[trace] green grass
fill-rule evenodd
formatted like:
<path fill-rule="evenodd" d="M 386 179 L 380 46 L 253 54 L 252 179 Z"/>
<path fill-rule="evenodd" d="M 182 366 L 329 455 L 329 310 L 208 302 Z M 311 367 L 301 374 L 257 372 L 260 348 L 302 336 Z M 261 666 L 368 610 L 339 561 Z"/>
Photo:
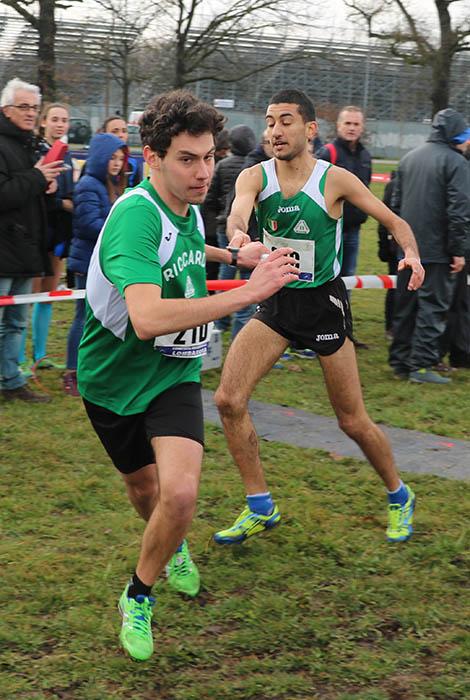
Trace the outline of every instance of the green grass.
<path fill-rule="evenodd" d="M 393 160 L 383 160 L 385 161 L 377 160 L 373 160 L 373 173 L 388 173 L 393 170 L 396 170 L 399 161 Z"/>
<path fill-rule="evenodd" d="M 204 586 L 196 600 L 185 600 L 173 593 L 162 580 L 157 583 L 156 654 L 147 664 L 131 663 L 119 649 L 117 600 L 137 556 L 143 526 L 128 504 L 120 481 L 87 422 L 81 402 L 62 395 L 58 371 L 42 371 L 39 380 L 54 398 L 50 405 L 0 404 L 1 465 L 0 470 L 0 605 L 0 700 L 455 700 L 469 698 L 468 597 L 467 484 L 424 475 L 408 475 L 419 497 L 414 539 L 402 546 L 388 546 L 383 535 L 386 516 L 382 487 L 366 463 L 347 458 L 334 460 L 324 453 L 262 442 L 262 451 L 269 482 L 284 515 L 280 528 L 236 548 L 217 547 L 210 542 L 213 531 L 229 523 L 243 505 L 243 492 L 220 431 L 209 426 L 198 512 L 189 537 Z M 452 437 L 469 437 L 464 407 L 468 399 L 468 376 L 462 371 L 449 388 L 415 387 L 393 382 L 387 369 L 382 316 L 383 293 L 356 291 L 353 300 L 358 336 L 373 346 L 358 355 L 366 400 L 373 416 L 390 424 L 442 432 Z M 317 363 L 302 362 L 298 371 L 275 371 L 259 386 L 257 398 L 291 404 L 322 413 L 330 413 Z M 50 354 L 62 355 L 72 304 L 55 304 Z M 375 227 L 369 227 L 362 237 L 361 272 L 383 272 L 383 266 L 376 257 Z M 217 370 L 204 375 L 205 386 L 217 384 Z"/>
<path fill-rule="evenodd" d="M 384 317 L 385 290 L 356 290 L 351 293 L 355 335 L 369 346 L 369 350 L 358 350 L 358 359 L 364 396 L 368 410 L 375 421 L 397 427 L 421 430 L 451 437 L 469 439 L 470 427 L 467 412 L 461 408 L 467 404 L 470 372 L 465 370 L 454 373 L 451 384 L 447 387 L 404 383 L 394 380 L 388 364 L 388 342 L 385 338 Z M 259 400 L 283 404 L 329 416 L 333 415 L 323 383 L 321 370 L 318 362 L 298 361 L 285 363 L 285 369 L 271 372 L 257 387 L 253 397 Z M 369 219 L 361 231 L 361 244 L 358 274 L 387 274 L 387 266 L 377 258 L 377 224 Z M 218 384 L 220 372 L 214 370 L 205 375 L 205 386 L 214 389 Z M 375 184 L 371 188 L 379 197 L 383 190 L 383 185 Z"/>

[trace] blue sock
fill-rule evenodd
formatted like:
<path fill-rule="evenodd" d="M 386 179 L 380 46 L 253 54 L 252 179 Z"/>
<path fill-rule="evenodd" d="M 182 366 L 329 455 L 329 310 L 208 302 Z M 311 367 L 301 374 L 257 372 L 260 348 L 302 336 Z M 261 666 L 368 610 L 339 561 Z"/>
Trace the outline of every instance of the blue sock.
<path fill-rule="evenodd" d="M 35 303 L 33 310 L 32 320 L 33 340 L 33 357 L 34 361 L 40 360 L 47 354 L 46 347 L 52 313 L 52 303 Z"/>
<path fill-rule="evenodd" d="M 400 480 L 400 486 L 395 491 L 391 492 L 387 492 L 388 498 L 390 504 L 397 504 L 404 505 L 408 499 L 409 495 L 408 490 L 405 484 Z"/>
<path fill-rule="evenodd" d="M 273 512 L 274 508 L 274 503 L 271 495 L 269 491 L 265 493 L 251 495 L 247 495 L 246 499 L 248 506 L 252 512 L 258 513 L 264 515 L 269 515 Z"/>

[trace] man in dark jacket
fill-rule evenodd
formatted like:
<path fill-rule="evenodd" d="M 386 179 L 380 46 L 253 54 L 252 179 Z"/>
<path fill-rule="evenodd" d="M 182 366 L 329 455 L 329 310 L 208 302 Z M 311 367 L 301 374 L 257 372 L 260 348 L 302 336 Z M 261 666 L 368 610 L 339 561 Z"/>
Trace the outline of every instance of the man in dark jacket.
<path fill-rule="evenodd" d="M 316 157 L 346 169 L 355 175 L 368 187 L 371 181 L 372 167 L 371 155 L 361 142 L 360 139 L 364 131 L 364 114 L 361 108 L 353 105 L 342 107 L 338 115 L 336 127 L 337 137 L 330 143 L 317 150 Z M 345 201 L 343 209 L 343 258 L 341 270 L 341 276 L 350 276 L 356 273 L 359 248 L 360 225 L 367 220 L 367 215 L 349 202 Z M 367 345 L 354 338 L 353 340 L 355 347 L 367 349 Z M 348 292 L 349 298 L 352 293 Z"/>
<path fill-rule="evenodd" d="M 439 111 L 434 117 L 431 134 L 426 143 L 406 154 L 400 162 L 392 198 L 392 208 L 411 225 L 416 237 L 426 275 L 423 286 L 413 296 L 406 291 L 407 273 L 398 273 L 393 342 L 391 346 L 389 362 L 396 376 L 422 383 L 447 384 L 451 380 L 434 373 L 431 368 L 439 362 L 441 337 L 445 329 L 448 311 L 453 297 L 457 274 L 464 268 L 466 251 L 470 235 L 470 166 L 463 156 L 470 148 L 470 128 L 460 113 L 449 108 Z"/>
<path fill-rule="evenodd" d="M 378 256 L 381 261 L 387 263 L 388 267 L 388 275 L 397 275 L 399 248 L 392 235 L 381 222 L 378 225 L 378 237 L 379 241 L 378 250 Z M 386 336 L 390 341 L 393 336 L 393 317 L 395 301 L 395 289 L 388 289 L 386 294 L 385 307 L 385 328 Z M 390 180 L 385 186 L 383 198 L 383 202 L 390 208 L 392 199 L 393 189 L 395 185 L 396 171 L 392 171 L 390 175 Z"/>
<path fill-rule="evenodd" d="M 260 143 L 252 150 L 248 154 L 245 159 L 244 168 L 247 168 L 265 161 L 273 157 L 273 151 L 272 146 L 265 130 L 262 135 Z"/>
<path fill-rule="evenodd" d="M 201 207 L 201 213 L 203 217 L 204 225 L 205 229 L 206 243 L 217 247 L 217 224 L 216 215 L 213 209 L 206 209 L 203 204 Z M 216 148 L 214 156 L 215 164 L 227 157 L 230 151 L 229 134 L 228 129 L 223 129 L 221 133 L 217 136 L 215 144 Z M 208 280 L 214 280 L 218 279 L 220 265 L 217 261 L 206 260 L 206 276 Z"/>
<path fill-rule="evenodd" d="M 212 211 L 215 215 L 217 222 L 217 240 L 219 248 L 225 248 L 228 244 L 225 228 L 236 180 L 239 174 L 245 167 L 245 160 L 248 153 L 254 149 L 256 144 L 256 136 L 250 127 L 243 125 L 232 127 L 229 136 L 231 155 L 223 159 L 217 164 L 212 182 L 204 206 L 204 212 Z M 232 330 L 233 339 L 253 314 L 254 309 L 250 306 L 239 310 L 234 315 Z M 220 264 L 219 279 L 224 280 L 229 280 L 234 278 L 237 272 L 236 268 L 226 264 Z M 215 325 L 218 330 L 228 330 L 231 322 L 230 317 L 226 317 L 217 321 Z M 249 271 L 240 270 L 240 279 L 249 279 Z"/>
<path fill-rule="evenodd" d="M 62 160 L 44 164 L 42 159 L 38 160 L 34 129 L 40 105 L 39 87 L 15 79 L 6 84 L 0 99 L 0 296 L 31 293 L 33 277 L 50 274 L 47 246 L 46 193 L 52 193 L 56 185 L 56 178 L 61 172 Z M 0 306 L 0 371 L 2 394 L 6 400 L 18 399 L 37 402 L 49 401 L 49 397 L 39 395 L 28 389 L 18 361 L 23 331 L 26 326 L 28 309 L 27 305 Z"/>
<path fill-rule="evenodd" d="M 344 168 L 358 177 L 366 186 L 370 185 L 372 169 L 370 152 L 365 148 L 360 139 L 364 131 L 364 115 L 362 109 L 353 105 L 342 108 L 338 115 L 336 127 L 337 135 L 331 144 L 327 144 L 317 151 L 316 157 Z M 367 220 L 367 215 L 349 202 L 345 202 L 343 212 L 343 259 L 341 271 L 342 276 L 354 275 L 356 271 L 359 246 L 360 225 Z"/>

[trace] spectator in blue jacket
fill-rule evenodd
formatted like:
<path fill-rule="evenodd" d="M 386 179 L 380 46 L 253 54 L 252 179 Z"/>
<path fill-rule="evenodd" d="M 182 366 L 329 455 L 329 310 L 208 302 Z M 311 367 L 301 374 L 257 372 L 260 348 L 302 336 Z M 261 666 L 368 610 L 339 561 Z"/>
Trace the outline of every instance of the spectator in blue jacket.
<path fill-rule="evenodd" d="M 68 265 L 69 272 L 74 274 L 75 288 L 85 290 L 88 269 L 92 253 L 102 227 L 114 202 L 124 191 L 126 176 L 128 150 L 125 142 L 112 134 L 98 133 L 93 138 L 90 144 L 85 173 L 75 187 L 74 199 L 73 236 L 69 252 Z M 64 392 L 70 395 L 78 396 L 76 377 L 78 346 L 82 335 L 85 315 L 85 300 L 77 300 L 75 315 L 69 332 L 67 346 L 67 367 L 64 377 Z"/>
<path fill-rule="evenodd" d="M 127 144 L 129 135 L 127 122 L 120 115 L 113 115 L 107 118 L 106 118 L 99 130 L 98 133 L 112 133 Z M 138 160 L 129 156 L 127 162 L 128 166 L 127 171 L 127 182 L 129 187 L 134 187 L 142 181 L 141 170 L 139 166 Z"/>

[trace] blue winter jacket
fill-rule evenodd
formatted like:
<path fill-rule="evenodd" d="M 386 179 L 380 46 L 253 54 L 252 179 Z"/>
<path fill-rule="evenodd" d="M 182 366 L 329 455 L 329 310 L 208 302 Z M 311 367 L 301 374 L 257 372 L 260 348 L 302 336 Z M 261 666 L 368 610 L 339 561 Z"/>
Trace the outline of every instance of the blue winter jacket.
<path fill-rule="evenodd" d="M 97 133 L 90 143 L 86 172 L 77 183 L 74 191 L 73 236 L 70 248 L 67 266 L 70 272 L 82 274 L 87 273 L 91 256 L 99 234 L 112 205 L 106 185 L 108 164 L 114 152 L 121 148 L 127 153 L 128 149 L 125 143 L 113 134 Z"/>

